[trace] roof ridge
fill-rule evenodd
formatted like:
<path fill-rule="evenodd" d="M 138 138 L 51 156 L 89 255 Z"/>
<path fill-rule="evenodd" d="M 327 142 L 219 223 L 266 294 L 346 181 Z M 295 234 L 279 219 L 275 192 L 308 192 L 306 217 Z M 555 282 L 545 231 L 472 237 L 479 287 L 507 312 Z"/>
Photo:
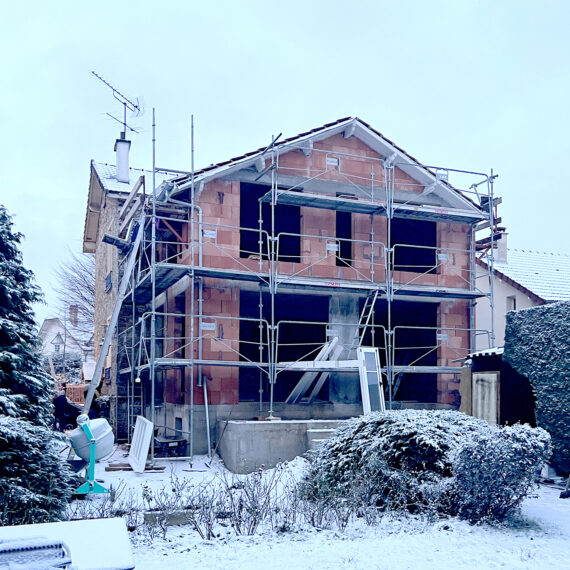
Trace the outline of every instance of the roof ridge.
<path fill-rule="evenodd" d="M 151 170 L 129 166 L 129 170 L 138 171 L 148 173 L 152 173 L 152 170 Z M 104 162 L 94 161 L 93 162 L 93 163 L 99 165 L 109 167 L 116 168 L 116 164 L 112 164 Z M 159 172 L 166 172 L 166 171 L 159 169 L 156 170 Z"/>
<path fill-rule="evenodd" d="M 558 252 L 550 252 L 537 250 L 518 248 L 507 248 L 507 252 L 528 253 L 536 253 L 546 255 L 566 257 L 570 257 L 570 254 L 566 253 Z"/>

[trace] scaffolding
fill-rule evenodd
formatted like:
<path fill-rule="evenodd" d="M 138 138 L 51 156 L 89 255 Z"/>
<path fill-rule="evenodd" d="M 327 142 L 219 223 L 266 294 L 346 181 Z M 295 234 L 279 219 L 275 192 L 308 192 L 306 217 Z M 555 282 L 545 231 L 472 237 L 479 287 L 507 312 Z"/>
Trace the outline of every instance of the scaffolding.
<path fill-rule="evenodd" d="M 99 360 L 104 360 L 121 314 L 123 320 L 117 331 L 118 375 L 127 385 L 128 433 L 137 414 L 146 413 L 157 426 L 157 371 L 179 370 L 182 393 L 188 372 L 191 393 L 179 401 L 189 406 L 190 456 L 194 454 L 196 390 L 201 391 L 209 446 L 208 383 L 203 374 L 204 366 L 256 370 L 259 378 L 259 413 L 275 416 L 275 392 L 280 376 L 294 371 L 299 377 L 284 404 L 314 403 L 331 374 L 357 373 L 356 348 L 371 345 L 380 349 L 387 406 L 393 406 L 405 374 L 433 374 L 457 379 L 464 359 L 474 348 L 476 335 L 485 335 L 493 347 L 495 331 L 474 329 L 474 302 L 486 296 L 493 311 L 493 271 L 494 243 L 500 236 L 493 185 L 496 175 L 415 164 L 417 168 L 429 173 L 433 181 L 430 186 L 402 176 L 400 169 L 410 161 L 401 162 L 396 154 L 384 158 L 319 149 L 305 141 L 279 143 L 276 139 L 236 176 L 240 184 L 261 184 L 268 188 L 258 200 L 258 228 L 246 227 L 204 215 L 199 198 L 204 186 L 195 182 L 192 126 L 192 172 L 156 189 L 153 152 L 153 191 L 144 199 L 137 199 L 138 188 L 134 188 L 121 211 L 122 277 L 111 325 L 104 339 Z M 368 216 L 368 236 L 341 237 L 332 226 L 316 233 L 279 231 L 275 213 L 282 205 Z M 281 292 L 297 295 L 349 296 L 356 300 L 358 316 L 351 321 L 282 319 L 276 313 L 276 299 Z M 401 324 L 394 320 L 395 305 L 402 300 L 439 303 L 461 300 L 468 305 L 468 326 L 442 325 L 436 316 L 435 326 Z M 460 224 L 468 228 L 467 247 L 394 242 L 395 219 Z M 217 312 L 204 310 L 204 287 L 211 279 L 222 279 L 258 298 L 258 316 L 229 315 L 222 308 Z M 318 169 L 279 163 L 281 157 L 296 150 L 324 166 Z M 487 261 L 489 293 L 476 286 L 476 255 Z M 192 292 L 182 308 L 169 309 L 176 292 Z M 443 208 L 435 197 L 440 190 L 456 197 L 453 205 Z M 451 186 L 451 176 L 475 180 L 468 187 Z M 369 175 L 343 168 L 366 163 Z M 477 239 L 474 232 L 489 229 L 489 237 Z M 377 324 L 376 313 L 381 304 L 385 320 Z M 245 339 L 241 330 L 257 331 Z M 167 426 L 163 427 L 180 432 L 180 427 Z M 291 243 L 300 245 L 291 252 Z"/>

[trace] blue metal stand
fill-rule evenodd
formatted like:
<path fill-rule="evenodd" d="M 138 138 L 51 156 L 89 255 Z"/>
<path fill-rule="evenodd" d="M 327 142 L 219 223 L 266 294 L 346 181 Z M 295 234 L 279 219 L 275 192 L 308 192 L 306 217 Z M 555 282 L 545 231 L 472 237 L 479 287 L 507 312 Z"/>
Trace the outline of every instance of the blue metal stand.
<path fill-rule="evenodd" d="M 77 495 L 98 494 L 110 493 L 110 491 L 95 480 L 95 467 L 96 445 L 96 441 L 89 427 L 89 420 L 80 423 L 78 418 L 79 425 L 86 435 L 90 443 L 90 458 L 86 473 L 85 482 L 77 488 L 73 493 Z"/>

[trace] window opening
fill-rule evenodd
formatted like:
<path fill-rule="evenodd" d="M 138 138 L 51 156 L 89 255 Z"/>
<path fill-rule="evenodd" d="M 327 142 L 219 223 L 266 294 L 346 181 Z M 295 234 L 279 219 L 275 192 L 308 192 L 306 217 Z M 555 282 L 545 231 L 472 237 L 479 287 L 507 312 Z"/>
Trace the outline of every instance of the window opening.
<path fill-rule="evenodd" d="M 514 296 L 507 296 L 506 299 L 506 308 L 507 312 L 512 311 L 516 311 L 517 309 L 516 296 L 512 295 Z"/>
<path fill-rule="evenodd" d="M 336 211 L 336 235 L 339 245 L 339 249 L 337 253 L 336 262 L 336 266 L 352 266 L 352 216 L 350 212 Z"/>
<path fill-rule="evenodd" d="M 259 241 L 259 199 L 271 190 L 271 186 L 241 182 L 240 187 L 240 258 L 257 258 L 260 252 Z M 279 246 L 278 261 L 300 262 L 300 207 L 296 206 L 277 204 L 275 208 L 275 237 L 279 236 Z M 271 235 L 271 205 L 265 201 L 262 205 L 262 230 Z M 264 233 L 262 237 L 262 246 L 261 251 L 263 259 L 268 259 L 268 249 L 267 237 Z"/>
<path fill-rule="evenodd" d="M 182 418 L 178 417 L 175 417 L 175 437 L 177 438 L 181 438 L 182 436 Z"/>
<path fill-rule="evenodd" d="M 301 301 L 297 295 L 277 294 L 275 300 L 275 311 L 276 323 L 283 321 L 305 321 L 323 323 L 302 325 L 291 323 L 281 324 L 279 328 L 279 349 L 278 360 L 283 361 L 295 361 L 326 342 L 326 331 L 328 320 L 329 299 L 325 296 L 309 295 L 303 296 Z M 257 322 L 240 320 L 240 353 L 243 357 L 255 362 L 259 361 L 259 326 Z M 259 374 L 257 369 L 246 367 L 239 367 L 239 401 L 259 401 Z M 276 402 L 284 402 L 302 376 L 301 372 L 281 372 L 274 387 L 274 398 Z M 240 291 L 240 317 L 245 318 L 259 318 L 259 292 Z M 263 318 L 270 320 L 270 299 L 268 293 L 263 293 Z M 263 374 L 263 401 L 269 400 L 269 388 L 267 375 Z M 265 335 L 263 339 L 264 344 L 263 359 L 268 360 Z M 321 396 L 328 393 L 328 380 L 320 391 Z"/>
<path fill-rule="evenodd" d="M 421 273 L 436 273 L 437 222 L 399 218 L 394 218 L 391 222 L 391 232 L 390 247 L 394 248 L 394 270 Z"/>

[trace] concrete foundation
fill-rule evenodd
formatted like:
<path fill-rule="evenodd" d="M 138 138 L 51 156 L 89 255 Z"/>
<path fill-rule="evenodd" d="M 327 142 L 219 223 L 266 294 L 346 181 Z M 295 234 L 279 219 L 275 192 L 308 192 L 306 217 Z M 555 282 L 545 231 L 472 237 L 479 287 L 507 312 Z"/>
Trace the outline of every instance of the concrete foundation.
<path fill-rule="evenodd" d="M 311 449 L 311 439 L 316 437 L 315 432 L 335 429 L 342 423 L 342 419 L 298 420 L 259 421 L 254 420 L 218 419 L 216 427 L 217 438 L 219 442 L 218 452 L 229 470 L 235 473 L 249 473 L 260 468 L 270 468 L 284 461 L 289 461 Z M 393 409 L 450 409 L 450 406 L 435 403 L 429 404 L 410 402 L 393 402 Z M 362 414 L 361 406 L 338 406 L 346 411 L 352 408 L 356 413 L 344 415 L 344 419 Z M 313 410 L 319 406 L 303 407 L 308 411 Z M 301 406 L 289 406 L 289 408 L 304 408 Z"/>
<path fill-rule="evenodd" d="M 280 462 L 289 461 L 305 453 L 309 448 L 308 429 L 318 429 L 335 428 L 340 425 L 341 421 L 313 420 L 305 421 L 291 420 L 269 421 L 238 421 L 232 420 L 227 423 L 223 420 L 218 422 L 218 432 L 222 435 L 218 450 L 227 468 L 232 472 L 243 474 L 250 473 L 260 468 L 270 468 L 275 466 Z"/>

